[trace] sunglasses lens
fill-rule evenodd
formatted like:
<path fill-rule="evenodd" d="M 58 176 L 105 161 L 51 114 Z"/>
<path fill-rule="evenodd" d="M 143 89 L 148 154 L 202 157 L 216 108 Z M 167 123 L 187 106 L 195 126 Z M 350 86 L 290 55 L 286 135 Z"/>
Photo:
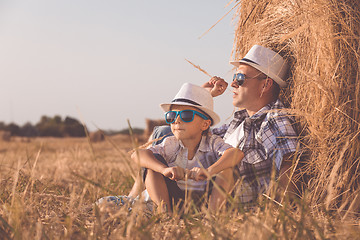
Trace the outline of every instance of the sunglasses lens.
<path fill-rule="evenodd" d="M 173 123 L 175 120 L 177 113 L 174 111 L 170 111 L 166 113 L 165 116 L 165 121 L 169 124 Z"/>
<path fill-rule="evenodd" d="M 238 80 L 236 81 L 239 86 L 241 86 L 244 82 L 244 80 Z"/>
<path fill-rule="evenodd" d="M 193 120 L 194 116 L 194 115 L 193 111 L 185 110 L 180 112 L 181 116 L 180 114 L 182 121 L 187 122 L 191 122 Z"/>
<path fill-rule="evenodd" d="M 236 73 L 238 74 L 234 74 L 233 81 L 236 81 L 237 85 L 240 86 L 244 83 L 245 79 L 245 75 L 242 73 Z"/>

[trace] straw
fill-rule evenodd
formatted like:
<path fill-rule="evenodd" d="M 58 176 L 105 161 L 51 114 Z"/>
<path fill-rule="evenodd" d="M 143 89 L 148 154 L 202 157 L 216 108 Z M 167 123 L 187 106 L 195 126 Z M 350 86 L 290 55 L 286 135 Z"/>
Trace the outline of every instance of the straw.
<path fill-rule="evenodd" d="M 255 0 L 241 0 L 234 17 L 236 29 L 232 54 L 232 59 L 241 59 L 254 44 L 259 44 L 277 51 L 289 61 L 291 68 L 288 87 L 282 90 L 281 98 L 296 115 L 296 119 L 301 133 L 302 151 L 307 152 L 308 157 L 301 159 L 303 178 L 307 179 L 303 184 L 307 189 L 314 208 L 326 202 L 327 209 L 346 209 L 351 205 L 352 211 L 360 210 L 360 203 L 353 203 L 352 199 L 356 198 L 360 183 L 360 97 L 359 71 L 360 67 L 360 32 L 360 2 L 353 0 L 344 1 L 336 0 L 306 0 L 302 1 L 282 0 L 263 1 Z"/>

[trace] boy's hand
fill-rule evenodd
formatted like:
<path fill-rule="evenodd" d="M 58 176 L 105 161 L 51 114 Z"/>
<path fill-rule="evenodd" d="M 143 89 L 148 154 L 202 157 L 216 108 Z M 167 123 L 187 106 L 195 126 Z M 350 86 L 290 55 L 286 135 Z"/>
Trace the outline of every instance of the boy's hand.
<path fill-rule="evenodd" d="M 182 168 L 178 166 L 174 167 L 168 167 L 163 170 L 162 174 L 170 179 L 175 181 L 182 180 L 185 178 L 185 170 Z"/>
<path fill-rule="evenodd" d="M 203 168 L 195 167 L 190 170 L 189 178 L 190 178 L 196 181 L 200 181 L 205 180 L 207 179 L 209 174 L 207 170 Z"/>
<path fill-rule="evenodd" d="M 228 83 L 223 79 L 219 77 L 215 76 L 214 75 L 209 81 L 201 86 L 209 91 L 210 91 L 211 95 L 214 97 L 218 96 L 224 93 L 228 85 Z"/>

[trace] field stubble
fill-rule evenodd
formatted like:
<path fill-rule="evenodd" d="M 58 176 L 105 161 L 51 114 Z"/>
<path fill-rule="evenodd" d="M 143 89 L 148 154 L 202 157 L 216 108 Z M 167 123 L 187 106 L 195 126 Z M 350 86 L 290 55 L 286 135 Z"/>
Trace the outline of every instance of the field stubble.
<path fill-rule="evenodd" d="M 10 142 L 0 142 L 0 235 L 2 239 L 53 239 L 74 238 L 78 239 L 99 238 L 120 239 L 124 238 L 141 239 L 207 239 L 278 238 L 291 239 L 314 238 L 320 239 L 329 238 L 351 238 L 359 235 L 358 221 L 341 222 L 340 218 L 325 210 L 315 210 L 310 208 L 305 194 L 303 198 L 290 202 L 285 200 L 282 207 L 266 199 L 260 199 L 259 205 L 251 210 L 247 210 L 235 199 L 231 200 L 228 208 L 216 214 L 210 214 L 206 208 L 196 209 L 190 204 L 184 214 L 171 216 L 164 214 L 145 214 L 142 204 L 135 204 L 130 214 L 125 206 L 105 218 L 94 205 L 95 200 L 108 195 L 126 195 L 133 183 L 136 164 L 130 162 L 127 152 L 133 148 L 131 138 L 126 135 L 116 135 L 103 142 L 90 144 L 85 138 L 38 138 L 27 141 L 14 140 Z"/>

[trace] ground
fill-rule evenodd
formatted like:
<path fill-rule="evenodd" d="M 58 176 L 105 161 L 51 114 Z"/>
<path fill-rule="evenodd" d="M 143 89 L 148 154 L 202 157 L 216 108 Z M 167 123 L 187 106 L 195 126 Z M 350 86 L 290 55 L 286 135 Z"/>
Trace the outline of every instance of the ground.
<path fill-rule="evenodd" d="M 118 209 L 105 217 L 93 203 L 102 196 L 127 194 L 132 185 L 138 169 L 136 163 L 131 162 L 128 152 L 132 150 L 134 146 L 144 144 L 143 140 L 137 141 L 127 135 L 108 136 L 103 142 L 90 143 L 87 138 L 36 138 L 32 139 L 14 138 L 9 142 L 0 141 L 0 239 L 53 239 L 74 238 L 78 239 L 99 238 L 120 239 L 124 238 L 141 239 L 197 239 L 288 238 L 294 239 L 311 238 L 353 238 L 360 234 L 358 219 L 349 223 L 342 222 L 331 214 L 310 208 L 306 198 L 300 199 L 292 203 L 284 202 L 282 207 L 264 198 L 254 209 L 246 209 L 234 199 L 229 198 L 229 207 L 216 214 L 209 213 L 206 208 L 195 210 L 191 204 L 182 215 L 159 214 L 146 212 L 141 204 L 135 205 L 130 213 L 126 207 Z"/>

